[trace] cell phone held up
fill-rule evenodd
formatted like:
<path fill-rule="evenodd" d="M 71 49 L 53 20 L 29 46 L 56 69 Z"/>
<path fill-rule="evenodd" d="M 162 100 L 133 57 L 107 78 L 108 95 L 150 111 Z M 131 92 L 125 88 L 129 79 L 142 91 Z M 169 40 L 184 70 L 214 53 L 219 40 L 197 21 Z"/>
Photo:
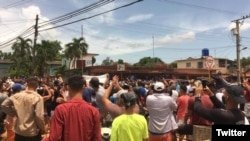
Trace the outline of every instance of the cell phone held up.
<path fill-rule="evenodd" d="M 204 91 L 207 85 L 207 81 L 206 80 L 202 80 L 202 87 Z"/>

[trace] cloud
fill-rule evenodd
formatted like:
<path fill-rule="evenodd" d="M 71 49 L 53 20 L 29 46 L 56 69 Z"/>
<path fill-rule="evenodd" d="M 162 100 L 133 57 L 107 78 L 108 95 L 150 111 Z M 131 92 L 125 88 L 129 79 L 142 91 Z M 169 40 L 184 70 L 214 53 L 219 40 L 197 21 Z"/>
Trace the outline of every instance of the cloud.
<path fill-rule="evenodd" d="M 25 31 L 27 29 L 35 25 L 35 21 L 36 15 L 39 15 L 39 23 L 42 22 L 50 20 L 48 18 L 41 15 L 40 7 L 33 5 L 30 6 L 22 8 L 16 8 L 0 9 L 1 16 L 0 19 L 0 32 L 1 30 L 0 37 L 0 44 L 15 38 Z M 39 39 L 49 39 L 49 37 L 53 37 L 54 38 L 58 37 L 62 34 L 61 33 L 55 29 L 51 29 L 53 30 L 46 31 L 46 35 L 44 31 L 38 34 L 43 36 L 39 38 L 38 39 L 39 42 Z M 35 31 L 34 30 L 33 28 L 23 36 L 22 37 L 33 39 L 34 34 L 31 33 Z M 11 50 L 11 45 L 7 46 L 0 46 L 3 52 L 10 52 Z M 49 24 L 49 25 L 45 27 L 48 28 L 53 27 L 53 25 Z M 49 34 L 51 36 L 46 36 Z M 10 22 L 12 23 L 14 24 L 10 24 Z M 29 35 L 31 36 L 26 36 Z"/>
<path fill-rule="evenodd" d="M 127 37 L 117 36 L 111 36 L 107 37 L 103 37 L 105 38 L 102 40 L 98 40 L 94 37 L 88 37 L 87 43 L 90 45 L 89 52 L 94 53 L 100 53 L 103 55 L 120 55 L 128 53 L 132 53 L 142 51 L 144 51 L 152 48 L 153 44 L 152 38 L 144 39 L 146 38 L 140 39 L 135 39 Z M 156 37 L 154 42 L 155 48 L 165 46 L 169 44 L 174 44 L 192 40 L 196 37 L 194 32 L 187 32 L 182 34 L 176 34 L 168 35 L 161 37 L 157 38 Z"/>
<path fill-rule="evenodd" d="M 139 14 L 141 15 L 137 15 L 129 17 L 126 21 L 128 23 L 133 23 L 141 21 L 144 21 L 152 18 L 153 16 L 153 14 Z"/>
<path fill-rule="evenodd" d="M 195 39 L 195 32 L 191 31 L 189 32 L 187 32 L 183 34 L 177 34 L 167 35 L 157 40 L 156 41 L 156 46 L 160 46 L 165 45 L 172 43 L 179 43 L 184 41 L 191 40 Z"/>
<path fill-rule="evenodd" d="M 248 22 L 242 22 L 244 23 L 240 23 L 239 26 L 240 31 L 245 31 L 249 29 L 250 29 L 250 23 Z M 236 29 L 236 24 L 237 23 L 233 22 L 227 27 L 227 31 L 228 30 L 232 31 L 232 29 Z"/>

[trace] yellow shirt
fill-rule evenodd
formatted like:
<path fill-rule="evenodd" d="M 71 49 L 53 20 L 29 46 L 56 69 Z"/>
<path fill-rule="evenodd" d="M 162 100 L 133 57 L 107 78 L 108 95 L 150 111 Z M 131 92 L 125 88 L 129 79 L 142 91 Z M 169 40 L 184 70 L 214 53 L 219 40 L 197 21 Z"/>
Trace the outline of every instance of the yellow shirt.
<path fill-rule="evenodd" d="M 114 119 L 113 123 L 112 124 L 111 137 L 110 141 L 141 141 L 148 138 L 148 128 L 146 119 L 142 115 L 136 114 L 129 115 L 125 114 L 123 114 Z"/>

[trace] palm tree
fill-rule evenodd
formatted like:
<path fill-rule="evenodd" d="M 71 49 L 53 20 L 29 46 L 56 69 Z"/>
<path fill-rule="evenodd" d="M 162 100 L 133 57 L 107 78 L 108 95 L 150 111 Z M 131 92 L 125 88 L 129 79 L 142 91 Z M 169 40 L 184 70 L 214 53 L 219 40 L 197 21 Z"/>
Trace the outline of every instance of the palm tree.
<path fill-rule="evenodd" d="M 77 38 L 73 38 L 72 42 L 69 43 L 65 45 L 66 47 L 65 51 L 64 52 L 66 57 L 70 59 L 70 62 L 69 67 L 72 66 L 75 68 L 76 60 L 83 56 L 87 54 L 88 44 L 86 43 L 84 38 L 82 37 L 78 38 L 77 40 Z"/>
<path fill-rule="evenodd" d="M 11 66 L 10 69 L 11 72 L 17 76 L 20 75 L 24 75 L 21 73 L 32 73 L 31 58 L 31 51 L 32 45 L 31 47 L 32 41 L 31 39 L 25 39 L 21 37 L 18 37 L 16 42 L 15 42 L 11 48 L 12 48 L 13 52 L 10 59 L 14 62 Z"/>
<path fill-rule="evenodd" d="M 42 40 L 40 44 L 37 44 L 36 49 L 36 62 L 38 70 L 38 74 L 39 76 L 43 76 L 46 71 L 47 73 L 47 61 L 52 61 L 56 60 L 56 58 L 60 55 L 60 51 L 62 48 L 59 41 L 56 41 Z"/>

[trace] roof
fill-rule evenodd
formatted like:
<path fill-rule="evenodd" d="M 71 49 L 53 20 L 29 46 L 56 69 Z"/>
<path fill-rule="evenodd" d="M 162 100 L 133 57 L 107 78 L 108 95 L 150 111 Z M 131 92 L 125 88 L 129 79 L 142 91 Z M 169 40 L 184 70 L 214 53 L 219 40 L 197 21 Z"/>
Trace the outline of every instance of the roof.
<path fill-rule="evenodd" d="M 206 59 L 201 57 L 202 58 L 196 58 L 188 57 L 187 59 L 177 60 L 175 61 L 177 62 L 188 61 L 191 60 L 189 61 L 196 60 Z M 225 58 L 213 58 L 217 60 L 220 59 L 222 59 L 232 61 L 232 60 Z"/>

